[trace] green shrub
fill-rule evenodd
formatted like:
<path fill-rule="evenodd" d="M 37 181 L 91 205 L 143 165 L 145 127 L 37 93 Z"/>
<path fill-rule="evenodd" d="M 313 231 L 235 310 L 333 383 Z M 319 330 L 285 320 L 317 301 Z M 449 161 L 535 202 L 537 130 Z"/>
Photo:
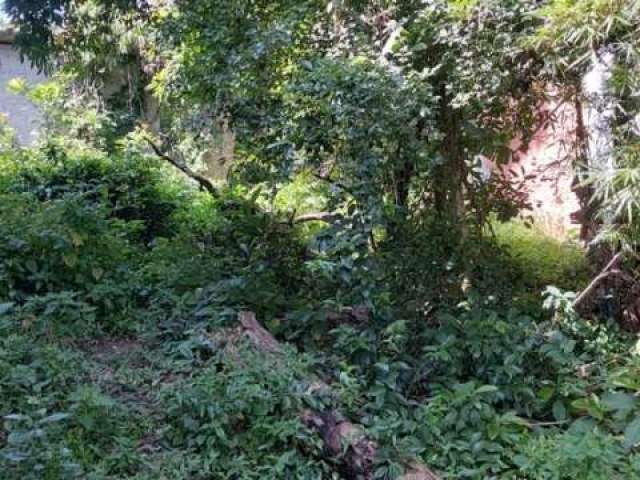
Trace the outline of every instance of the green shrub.
<path fill-rule="evenodd" d="M 16 316 L 23 331 L 40 336 L 46 336 L 50 338 L 62 338 L 67 337 L 88 338 L 99 335 L 100 331 L 96 321 L 96 309 L 80 299 L 81 295 L 76 292 L 63 291 L 39 295 L 31 295 L 17 312 Z"/>
<path fill-rule="evenodd" d="M 508 470 L 519 444 L 525 442 L 528 434 L 527 421 L 503 406 L 501 399 L 502 390 L 495 386 L 471 381 L 461 384 L 455 384 L 441 392 L 428 403 L 418 409 L 415 420 L 419 426 L 415 433 L 425 450 L 424 456 L 430 464 L 449 472 L 453 478 L 493 478 Z"/>
<path fill-rule="evenodd" d="M 107 156 L 96 152 L 86 153 L 71 153 L 51 147 L 48 151 L 17 152 L 0 162 L 0 189 L 7 192 L 20 193 L 32 193 L 40 201 L 55 200 L 70 194 L 81 195 L 85 202 L 104 205 L 108 210 L 110 216 L 125 221 L 135 221 L 141 223 L 140 238 L 147 243 L 158 236 L 173 235 L 174 227 L 171 217 L 182 201 L 181 196 L 189 196 L 184 184 L 170 179 L 158 159 L 130 152 Z"/>
<path fill-rule="evenodd" d="M 0 301 L 17 303 L 23 326 L 32 327 L 40 333 L 67 335 L 95 333 L 101 329 L 109 331 L 131 331 L 131 317 L 138 306 L 140 285 L 136 279 L 137 263 L 140 259 L 138 247 L 130 241 L 131 234 L 137 230 L 136 224 L 111 218 L 109 209 L 102 204 L 87 203 L 83 196 L 69 195 L 53 200 L 39 201 L 31 194 L 0 194 Z"/>
<path fill-rule="evenodd" d="M 501 399 L 508 402 L 511 408 L 530 413 L 535 402 L 535 393 L 538 383 L 538 377 L 553 374 L 555 366 L 551 360 L 545 360 L 540 348 L 546 343 L 541 331 L 533 319 L 514 310 L 504 313 L 492 307 L 472 304 L 456 315 L 448 314 L 441 314 L 439 328 L 428 329 L 425 333 L 425 360 L 429 366 L 430 376 L 430 387 L 446 386 L 453 381 L 463 383 L 474 381 L 499 387 Z"/>
<path fill-rule="evenodd" d="M 115 399 L 104 394 L 96 387 L 89 385 L 82 385 L 72 392 L 67 399 L 69 415 L 68 428 L 65 434 L 66 441 L 78 462 L 87 469 L 94 468 L 98 463 L 108 474 L 133 472 L 137 469 L 140 459 L 136 452 L 132 450 L 137 442 L 141 435 L 134 415 Z"/>
<path fill-rule="evenodd" d="M 249 479 L 272 478 L 327 478 L 328 465 L 314 458 L 321 457 L 319 441 L 299 420 L 307 384 L 300 380 L 301 364 L 284 356 L 272 358 L 239 345 L 237 349 L 217 357 L 217 361 L 194 376 L 169 387 L 163 392 L 163 403 L 171 429 L 169 437 L 174 447 L 192 451 L 208 460 L 206 468 L 212 478 L 237 478 Z"/>
<path fill-rule="evenodd" d="M 640 478 L 640 457 L 626 452 L 615 438 L 596 429 L 584 431 L 571 431 L 533 436 L 530 441 L 523 445 L 522 452 L 513 459 L 518 467 L 518 472 L 508 478 L 523 478 L 535 480 L 572 480 L 576 479 L 593 480 L 613 479 L 611 480 L 635 479 Z"/>
<path fill-rule="evenodd" d="M 29 413 L 12 413 L 4 416 L 7 442 L 0 441 L 0 480 L 16 478 L 62 480 L 73 478 L 88 478 L 83 475 L 90 471 L 95 475 L 90 478 L 105 478 L 109 475 L 134 473 L 138 468 L 140 459 L 134 450 L 139 434 L 124 408 L 117 402 L 90 386 L 80 386 L 67 397 L 64 404 L 59 406 L 65 409 L 52 412 L 45 407 Z"/>
<path fill-rule="evenodd" d="M 39 345 L 24 335 L 11 334 L 4 330 L 0 339 L 0 417 L 13 413 L 30 413 L 40 409 L 55 411 L 61 407 L 67 394 L 79 381 L 83 371 L 80 356 L 52 345 Z"/>
<path fill-rule="evenodd" d="M 0 156 L 5 152 L 10 152 L 15 146 L 16 140 L 15 136 L 15 132 L 8 124 L 8 119 L 5 114 L 0 114 Z"/>
<path fill-rule="evenodd" d="M 4 194 L 0 201 L 0 298 L 23 300 L 29 295 L 68 290 L 87 290 L 107 276 L 113 275 L 119 265 L 133 253 L 127 237 L 132 230 L 131 226 L 109 218 L 109 209 L 103 205 L 86 203 L 82 196 L 68 196 L 55 200 L 40 202 L 31 194 Z"/>
<path fill-rule="evenodd" d="M 574 244 L 562 242 L 547 236 L 534 227 L 528 227 L 517 221 L 506 223 L 493 224 L 497 242 L 509 253 L 513 268 L 520 274 L 516 280 L 522 289 L 528 289 L 536 294 L 540 293 L 546 286 L 553 285 L 563 289 L 575 290 L 585 283 L 589 278 L 589 270 L 586 257 L 585 250 Z"/>
<path fill-rule="evenodd" d="M 28 480 L 66 480 L 76 478 L 82 478 L 82 470 L 80 466 L 74 459 L 71 451 L 61 439 L 64 429 L 64 424 L 68 418 L 67 414 L 58 412 L 49 414 L 43 409 L 31 415 L 13 414 L 4 417 L 8 434 L 6 446 L 0 448 L 0 480 L 7 480 L 21 479 Z"/>
<path fill-rule="evenodd" d="M 149 255 L 145 269 L 146 283 L 156 286 L 158 295 L 165 297 L 169 291 L 179 296 L 197 293 L 197 316 L 204 318 L 211 316 L 220 308 L 248 308 L 254 310 L 259 317 L 270 319 L 288 309 L 298 294 L 305 291 L 304 265 L 306 249 L 289 226 L 280 222 L 278 218 L 264 212 L 251 201 L 238 196 L 234 191 L 226 191 L 216 200 L 200 199 L 193 209 L 178 212 L 176 216 L 179 227 L 177 235 L 173 238 L 158 241 Z"/>

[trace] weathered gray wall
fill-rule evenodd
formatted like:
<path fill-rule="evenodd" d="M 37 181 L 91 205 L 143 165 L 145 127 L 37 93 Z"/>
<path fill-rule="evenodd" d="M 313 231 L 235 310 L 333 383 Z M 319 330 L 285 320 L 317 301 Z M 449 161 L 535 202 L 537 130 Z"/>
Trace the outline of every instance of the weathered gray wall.
<path fill-rule="evenodd" d="M 8 82 L 12 79 L 18 77 L 24 78 L 31 84 L 40 82 L 45 78 L 31 69 L 28 63 L 21 63 L 19 53 L 13 49 L 12 45 L 0 43 L 0 112 L 8 117 L 10 126 L 16 130 L 18 142 L 23 145 L 28 145 L 36 139 L 40 116 L 38 110 L 27 100 L 21 96 L 13 94 L 7 91 Z"/>

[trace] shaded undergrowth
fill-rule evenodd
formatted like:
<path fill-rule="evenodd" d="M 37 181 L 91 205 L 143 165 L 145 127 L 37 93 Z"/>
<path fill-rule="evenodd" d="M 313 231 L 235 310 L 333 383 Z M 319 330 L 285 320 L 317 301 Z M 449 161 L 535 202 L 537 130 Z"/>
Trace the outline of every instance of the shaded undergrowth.
<path fill-rule="evenodd" d="M 407 227 L 407 238 L 384 244 L 363 261 L 357 248 L 317 241 L 329 230 L 296 227 L 283 215 L 263 210 L 243 189 L 228 187 L 215 199 L 170 176 L 161 165 L 146 157 L 41 158 L 34 153 L 4 158 L 0 182 L 0 414 L 0 479 L 47 479 L 91 478 L 174 479 L 342 478 L 337 463 L 325 456 L 319 439 L 300 422 L 298 412 L 311 401 L 304 382 L 319 377 L 333 388 L 330 401 L 380 443 L 376 478 L 397 478 L 406 462 L 418 457 L 448 478 L 639 478 L 640 407 L 637 403 L 639 363 L 631 340 L 610 324 L 578 319 L 560 288 L 548 302 L 557 314 L 542 314 L 540 290 L 549 282 L 566 289 L 579 286 L 580 252 L 554 244 L 502 235 L 502 243 L 480 238 L 463 253 L 472 257 L 473 289 L 463 294 L 458 286 L 470 263 L 459 261 L 462 253 L 448 251 L 443 226 Z M 243 350 L 240 363 L 220 354 L 219 331 L 233 325 L 241 309 L 250 309 L 287 348 L 286 361 L 274 362 L 253 352 Z"/>

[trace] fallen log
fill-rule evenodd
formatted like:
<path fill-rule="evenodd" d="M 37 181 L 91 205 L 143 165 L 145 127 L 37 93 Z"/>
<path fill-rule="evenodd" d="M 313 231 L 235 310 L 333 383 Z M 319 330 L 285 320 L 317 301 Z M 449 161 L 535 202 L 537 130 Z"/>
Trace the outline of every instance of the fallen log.
<path fill-rule="evenodd" d="M 300 413 L 300 417 L 303 423 L 319 434 L 322 439 L 326 454 L 331 458 L 338 461 L 343 475 L 346 479 L 373 480 L 378 446 L 376 442 L 367 436 L 364 428 L 345 419 L 336 410 L 316 411 L 308 409 Z M 280 344 L 257 320 L 253 312 L 243 311 L 238 314 L 239 326 L 232 331 L 226 332 L 229 336 L 231 343 L 240 338 L 245 338 L 261 352 L 270 355 L 282 354 L 283 350 Z M 427 467 L 417 460 L 405 466 L 405 473 L 397 480 L 439 480 L 438 476 Z M 317 381 L 313 383 L 313 389 L 325 393 L 330 392 L 330 388 L 325 382 Z"/>

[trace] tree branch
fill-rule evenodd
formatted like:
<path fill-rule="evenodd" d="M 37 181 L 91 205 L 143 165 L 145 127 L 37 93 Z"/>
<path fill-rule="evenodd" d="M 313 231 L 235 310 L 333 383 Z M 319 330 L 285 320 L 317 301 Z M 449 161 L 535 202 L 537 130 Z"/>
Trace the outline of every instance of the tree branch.
<path fill-rule="evenodd" d="M 603 280 L 611 275 L 622 274 L 622 272 L 613 269 L 619 263 L 622 258 L 622 252 L 617 253 L 603 269 L 590 283 L 576 298 L 573 303 L 574 308 L 579 306 L 592 292 L 599 284 Z"/>
<path fill-rule="evenodd" d="M 145 136 L 144 139 L 150 146 L 156 155 L 168 162 L 187 176 L 198 183 L 199 186 L 215 197 L 219 195 L 218 191 L 209 179 L 191 169 L 185 162 L 177 160 L 162 150 L 162 148 L 155 143 L 148 137 Z"/>
<path fill-rule="evenodd" d="M 314 212 L 310 213 L 304 214 L 294 218 L 291 222 L 295 224 L 310 222 L 313 221 L 319 221 L 327 223 L 333 223 L 337 220 L 339 216 L 337 214 L 329 212 Z"/>

